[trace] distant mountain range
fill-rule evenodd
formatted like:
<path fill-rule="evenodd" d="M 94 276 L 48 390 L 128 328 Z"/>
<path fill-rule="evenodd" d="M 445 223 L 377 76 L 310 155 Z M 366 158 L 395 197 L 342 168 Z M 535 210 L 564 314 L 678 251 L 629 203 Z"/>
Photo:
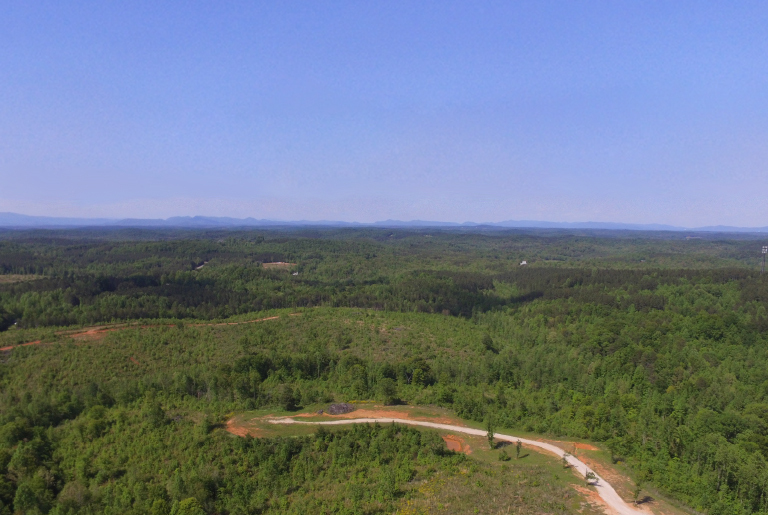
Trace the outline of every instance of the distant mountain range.
<path fill-rule="evenodd" d="M 752 227 L 710 226 L 691 228 L 660 224 L 635 224 L 600 222 L 555 222 L 524 220 L 512 220 L 483 223 L 467 222 L 461 223 L 415 220 L 409 221 L 389 220 L 367 223 L 332 221 L 282 221 L 250 218 L 210 217 L 197 216 L 175 217 L 164 219 L 146 219 L 130 218 L 124 219 L 52 217 L 34 216 L 6 212 L 0 214 L 0 228 L 26 229 L 33 228 L 129 227 L 134 228 L 232 228 L 257 227 L 300 227 L 304 226 L 410 228 L 424 227 L 445 228 L 495 227 L 500 228 L 627 230 L 648 231 L 671 231 L 741 233 L 757 233 L 768 232 L 768 227 Z"/>

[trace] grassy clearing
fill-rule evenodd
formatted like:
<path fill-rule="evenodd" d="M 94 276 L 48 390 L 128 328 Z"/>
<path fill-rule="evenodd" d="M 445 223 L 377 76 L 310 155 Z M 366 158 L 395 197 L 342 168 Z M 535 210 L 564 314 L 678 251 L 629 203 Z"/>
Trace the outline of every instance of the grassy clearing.
<path fill-rule="evenodd" d="M 10 284 L 17 283 L 41 279 L 44 277 L 41 275 L 31 274 L 27 275 L 23 274 L 4 274 L 0 276 L 0 284 Z"/>
<path fill-rule="evenodd" d="M 599 507 L 592 504 L 576 489 L 573 474 L 539 464 L 516 462 L 510 465 L 483 461 L 473 457 L 468 467 L 452 475 L 441 473 L 427 480 L 413 484 L 413 497 L 402 501 L 397 512 L 402 515 L 436 513 L 453 514 L 486 513 L 514 513 L 529 514 L 552 513 L 571 513 L 578 512 L 586 515 L 604 513 Z"/>

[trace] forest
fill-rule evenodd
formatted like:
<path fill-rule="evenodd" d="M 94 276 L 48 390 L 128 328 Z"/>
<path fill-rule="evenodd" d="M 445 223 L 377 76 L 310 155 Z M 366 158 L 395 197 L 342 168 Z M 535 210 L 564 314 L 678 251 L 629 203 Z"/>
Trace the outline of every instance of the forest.
<path fill-rule="evenodd" d="M 760 272 L 760 241 L 744 237 L 689 238 L 686 234 L 583 233 L 560 231 L 308 230 L 282 231 L 34 231 L 0 234 L 0 453 L 0 513 L 393 513 L 416 494 L 409 484 L 437 475 L 480 474 L 469 457 L 446 450 L 435 433 L 398 426 L 359 426 L 290 438 L 240 438 L 221 430 L 231 414 L 266 409 L 293 411 L 334 401 L 373 400 L 388 405 L 443 406 L 464 419 L 542 435 L 579 438 L 605 445 L 615 462 L 627 463 L 634 475 L 695 510 L 712 514 L 768 514 L 768 280 Z M 99 324 L 115 327 L 97 340 L 73 341 L 76 330 Z M 553 504 L 549 512 L 569 512 L 569 506 Z"/>

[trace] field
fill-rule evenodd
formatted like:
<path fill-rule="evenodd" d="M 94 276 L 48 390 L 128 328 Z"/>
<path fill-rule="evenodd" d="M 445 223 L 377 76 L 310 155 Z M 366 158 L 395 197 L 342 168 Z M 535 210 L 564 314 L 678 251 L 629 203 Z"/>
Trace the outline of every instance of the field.
<path fill-rule="evenodd" d="M 116 234 L 55 233 L 58 239 L 35 239 L 24 233 L 0 242 L 0 270 L 30 279 L 0 281 L 0 445 L 0 513 L 215 513 L 541 513 L 605 513 L 594 488 L 553 456 L 528 448 L 518 460 L 511 445 L 491 450 L 485 437 L 413 427 L 272 425 L 270 416 L 322 421 L 339 418 L 316 413 L 333 402 L 350 402 L 358 408 L 347 417 L 407 418 L 481 429 L 552 443 L 570 452 L 611 483 L 624 501 L 642 500 L 638 509 L 650 513 L 757 513 L 766 510 L 768 427 L 767 281 L 754 268 L 751 240 L 693 240 L 615 235 L 442 233 L 331 231 L 324 233 L 174 233 L 174 240 L 150 231 L 132 239 Z M 295 263 L 296 276 L 263 266 L 274 262 Z"/>
<path fill-rule="evenodd" d="M 296 266 L 296 263 L 278 262 L 272 262 L 268 263 L 262 263 L 262 267 L 266 269 L 288 269 Z"/>

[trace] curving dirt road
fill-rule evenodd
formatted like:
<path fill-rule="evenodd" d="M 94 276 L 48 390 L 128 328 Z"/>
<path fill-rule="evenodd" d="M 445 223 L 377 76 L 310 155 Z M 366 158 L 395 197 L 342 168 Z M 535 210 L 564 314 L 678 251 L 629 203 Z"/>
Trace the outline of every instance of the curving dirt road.
<path fill-rule="evenodd" d="M 56 335 L 63 336 L 74 339 L 85 339 L 93 341 L 103 338 L 106 333 L 128 329 L 144 329 L 160 327 L 173 327 L 177 324 L 158 324 L 142 325 L 119 324 L 107 326 L 103 325 L 80 329 L 56 331 Z M 279 319 L 279 315 L 258 319 L 236 322 L 222 322 L 202 323 L 188 324 L 192 327 L 224 326 L 248 324 Z M 0 347 L 0 352 L 7 352 L 19 347 L 42 344 L 42 340 L 35 340 L 35 341 Z M 290 313 L 289 316 L 297 316 L 302 313 Z"/>
<path fill-rule="evenodd" d="M 398 423 L 464 433 L 479 436 L 486 436 L 486 431 L 453 425 L 407 419 L 391 418 L 370 418 L 348 419 L 319 422 L 299 421 L 286 417 L 282 418 L 268 419 L 271 424 L 312 424 L 337 425 L 355 423 Z M 620 515 L 648 515 L 648 512 L 640 510 L 625 502 L 617 493 L 612 486 L 593 471 L 596 478 L 595 486 L 598 494 L 612 511 Z M 501 440 L 513 442 L 519 441 L 526 445 L 538 447 L 552 453 L 561 459 L 567 452 L 553 444 L 496 433 L 495 438 Z M 568 463 L 583 475 L 586 476 L 588 469 L 586 465 L 574 456 L 568 454 L 567 459 Z"/>

